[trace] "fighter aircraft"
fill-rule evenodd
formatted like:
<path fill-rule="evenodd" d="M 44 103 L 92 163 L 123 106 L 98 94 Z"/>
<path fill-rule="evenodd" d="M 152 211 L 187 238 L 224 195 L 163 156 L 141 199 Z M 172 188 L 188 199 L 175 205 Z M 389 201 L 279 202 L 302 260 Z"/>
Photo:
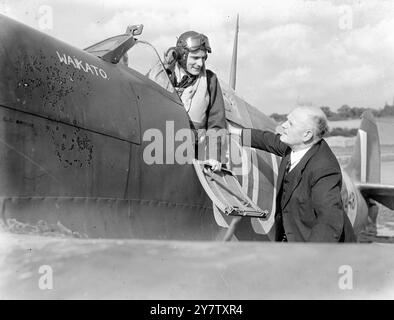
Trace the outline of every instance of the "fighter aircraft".
<path fill-rule="evenodd" d="M 163 88 L 158 81 L 148 76 L 154 65 L 162 67 L 160 59 L 152 45 L 136 38 L 142 33 L 142 26 L 130 26 L 125 34 L 117 35 L 82 50 L 74 47 L 4 16 L 0 16 L 0 89 L 1 135 L 0 190 L 2 205 L 2 222 L 6 228 L 19 232 L 58 233 L 90 238 L 119 238 L 195 240 L 269 240 L 274 238 L 273 218 L 275 210 L 276 178 L 280 159 L 266 152 L 240 146 L 234 137 L 230 140 L 226 159 L 229 170 L 214 174 L 204 169 L 204 165 L 197 161 L 181 164 L 172 158 L 184 142 L 174 138 L 175 133 L 189 128 L 187 115 L 177 94 L 172 87 Z M 357 233 L 362 231 L 374 206 L 371 198 L 394 210 L 394 186 L 380 186 L 380 154 L 377 128 L 371 114 L 367 112 L 363 117 L 351 163 L 343 171 L 343 198 L 347 213 Z M 236 32 L 230 87 L 222 81 L 228 127 L 256 128 L 275 131 L 277 123 L 239 97 L 235 91 L 236 54 L 238 37 Z M 153 137 L 149 132 L 166 133 L 162 155 L 156 150 L 151 164 L 146 161 L 147 150 L 152 147 Z"/>
<path fill-rule="evenodd" d="M 0 298 L 179 298 L 222 299 L 316 297 L 349 297 L 346 291 L 338 290 L 337 279 L 326 276 L 338 273 L 338 265 L 346 263 L 371 275 L 362 277 L 351 297 L 368 297 L 372 289 L 384 297 L 394 282 L 386 271 L 393 261 L 386 247 L 352 245 L 337 247 L 249 243 L 235 240 L 261 241 L 274 239 L 273 219 L 275 210 L 276 178 L 280 159 L 263 151 L 242 147 L 236 137 L 229 138 L 225 160 L 228 169 L 216 173 L 206 170 L 204 163 L 189 158 L 183 163 L 175 161 L 174 154 L 183 147 L 184 140 L 176 139 L 176 133 L 190 128 L 186 112 L 178 96 L 171 86 L 165 87 L 149 75 L 153 67 L 161 67 L 161 61 L 153 46 L 136 38 L 142 34 L 142 25 L 130 26 L 125 34 L 118 35 L 81 50 L 4 16 L 0 15 L 0 176 L 0 193 L 2 205 L 0 224 Z M 394 210 L 394 186 L 380 185 L 380 155 L 377 129 L 371 113 L 365 113 L 363 118 L 350 164 L 343 171 L 343 198 L 346 211 L 357 233 L 363 229 L 368 220 L 376 219 L 376 201 Z M 228 127 L 257 128 L 274 131 L 277 123 L 239 97 L 235 91 L 238 24 L 229 87 L 221 80 Z M 44 291 L 40 286 L 41 267 L 54 267 L 55 290 Z M 225 246 L 222 242 L 200 242 L 195 240 L 233 240 Z M 154 138 L 156 132 L 166 133 L 163 141 Z M 152 147 L 161 145 L 164 152 L 152 152 Z M 374 286 L 369 281 L 372 277 L 377 281 Z M 185 242 L 161 240 L 194 240 Z"/>

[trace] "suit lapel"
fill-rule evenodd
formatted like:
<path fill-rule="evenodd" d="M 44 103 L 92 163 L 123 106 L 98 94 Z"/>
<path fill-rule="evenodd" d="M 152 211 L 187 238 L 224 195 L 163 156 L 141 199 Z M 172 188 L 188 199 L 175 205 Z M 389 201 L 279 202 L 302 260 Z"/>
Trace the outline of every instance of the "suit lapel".
<path fill-rule="evenodd" d="M 285 207 L 289 201 L 294 191 L 300 182 L 302 177 L 302 174 L 304 170 L 306 165 L 313 156 L 318 150 L 320 145 L 320 142 L 317 143 L 311 147 L 301 160 L 293 169 L 289 174 L 293 174 L 289 182 L 288 188 L 288 192 L 285 193 L 285 199 L 284 197 L 283 207 Z M 283 177 L 282 175 L 282 179 L 281 184 L 283 181 Z M 290 158 L 290 153 L 289 156 Z M 284 168 L 283 171 L 284 173 Z"/>

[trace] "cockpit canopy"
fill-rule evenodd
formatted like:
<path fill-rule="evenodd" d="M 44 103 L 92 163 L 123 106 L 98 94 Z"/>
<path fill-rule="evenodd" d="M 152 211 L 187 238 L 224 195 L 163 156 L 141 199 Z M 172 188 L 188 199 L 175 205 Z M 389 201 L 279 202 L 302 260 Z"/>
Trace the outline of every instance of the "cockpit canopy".
<path fill-rule="evenodd" d="M 106 39 L 85 49 L 88 52 L 108 62 L 125 66 L 138 72 L 158 84 L 170 93 L 174 93 L 176 91 L 173 87 L 161 60 L 155 48 L 147 42 L 138 40 L 134 36 L 141 34 L 143 26 L 142 25 L 128 26 L 126 33 Z"/>
<path fill-rule="evenodd" d="M 121 35 L 115 36 L 102 41 L 87 48 L 84 50 L 86 51 L 97 56 L 101 58 L 102 57 L 107 53 L 115 49 L 131 36 L 128 34 L 123 34 Z"/>

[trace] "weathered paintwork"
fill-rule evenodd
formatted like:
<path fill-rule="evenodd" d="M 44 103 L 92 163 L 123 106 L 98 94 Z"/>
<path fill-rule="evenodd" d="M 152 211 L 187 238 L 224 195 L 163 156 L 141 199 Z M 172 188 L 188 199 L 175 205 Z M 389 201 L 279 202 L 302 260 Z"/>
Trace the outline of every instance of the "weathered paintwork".
<path fill-rule="evenodd" d="M 189 127 L 187 115 L 178 98 L 133 70 L 109 63 L 5 17 L 0 15 L 0 160 L 0 196 L 2 200 L 2 217 L 6 222 L 13 219 L 34 225 L 42 220 L 56 228 L 57 223 L 86 237 L 200 239 L 214 240 L 225 231 L 215 223 L 212 211 L 212 204 L 199 183 L 192 165 L 147 165 L 143 160 L 143 151 L 148 142 L 142 141 L 142 135 L 148 129 L 166 130 L 166 121 L 173 121 L 175 131 Z M 78 68 L 77 61 L 83 61 L 82 67 Z M 181 143 L 174 141 L 175 148 Z"/>

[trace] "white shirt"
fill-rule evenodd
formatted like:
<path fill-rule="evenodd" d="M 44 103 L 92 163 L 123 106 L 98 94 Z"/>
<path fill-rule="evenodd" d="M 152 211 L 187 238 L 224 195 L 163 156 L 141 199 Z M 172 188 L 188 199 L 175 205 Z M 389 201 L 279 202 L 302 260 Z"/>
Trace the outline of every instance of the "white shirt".
<path fill-rule="evenodd" d="M 309 147 L 298 151 L 291 151 L 290 159 L 291 165 L 289 172 L 297 165 L 308 151 L 312 146 Z"/>

